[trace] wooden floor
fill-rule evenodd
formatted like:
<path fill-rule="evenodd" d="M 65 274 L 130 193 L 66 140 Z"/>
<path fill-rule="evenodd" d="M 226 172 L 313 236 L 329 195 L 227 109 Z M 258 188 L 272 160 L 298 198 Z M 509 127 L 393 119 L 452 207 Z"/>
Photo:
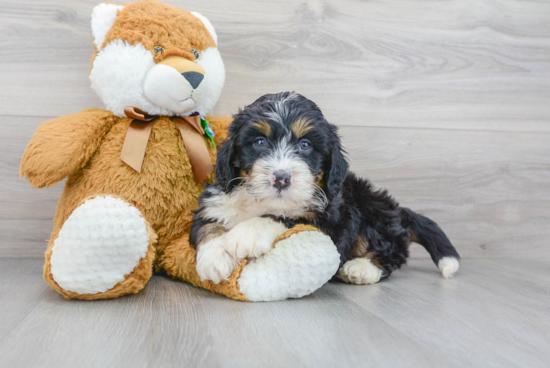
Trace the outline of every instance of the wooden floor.
<path fill-rule="evenodd" d="M 115 300 L 91 302 L 66 301 L 48 287 L 41 277 L 42 256 L 63 183 L 47 189 L 34 189 L 18 175 L 21 156 L 35 129 L 46 120 L 103 104 L 91 89 L 88 77 L 93 50 L 90 23 L 91 10 L 102 0 L 2 0 L 0 19 L 0 279 L 0 368 L 9 367 L 295 367 L 454 367 L 550 367 L 550 78 L 550 2 L 537 0 L 302 0 L 211 0 L 207 1 L 163 0 L 171 5 L 201 12 L 215 25 L 227 73 L 226 84 L 213 114 L 231 114 L 265 93 L 296 90 L 318 103 L 329 121 L 338 125 L 354 171 L 390 191 L 401 203 L 434 219 L 440 224 L 465 260 L 456 279 L 443 280 L 423 249 L 415 246 L 410 266 L 379 285 L 361 287 L 330 283 L 311 296 L 299 300 L 260 304 L 239 303 L 157 275 L 140 294 Z"/>
<path fill-rule="evenodd" d="M 154 276 L 144 291 L 136 295 L 107 301 L 68 301 L 49 288 L 41 278 L 41 260 L 27 258 L 0 259 L 0 367 L 330 367 L 548 367 L 550 354 L 550 260 L 465 259 L 457 277 L 446 281 L 440 276 L 431 261 L 412 259 L 407 267 L 397 272 L 388 280 L 373 286 L 355 286 L 331 282 L 312 295 L 303 299 L 269 303 L 249 303 L 237 302 L 162 276 Z"/>

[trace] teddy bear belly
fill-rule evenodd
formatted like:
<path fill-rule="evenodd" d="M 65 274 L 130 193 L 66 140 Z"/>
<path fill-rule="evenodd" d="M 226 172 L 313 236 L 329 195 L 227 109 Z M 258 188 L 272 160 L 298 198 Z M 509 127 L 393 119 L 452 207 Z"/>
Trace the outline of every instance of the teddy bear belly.
<path fill-rule="evenodd" d="M 145 155 L 141 173 L 135 171 L 119 158 L 128 124 L 118 124 L 111 129 L 100 148 L 84 168 L 69 178 L 58 208 L 63 210 L 56 214 L 56 225 L 60 226 L 77 206 L 87 199 L 99 195 L 111 195 L 127 202 L 141 211 L 142 215 L 159 237 L 158 250 L 161 251 L 169 241 L 181 237 L 188 229 L 192 215 L 191 211 L 196 208 L 201 186 L 195 183 L 193 173 L 179 131 L 173 126 L 161 121 L 153 126 Z M 61 205 L 62 201 L 68 205 Z"/>

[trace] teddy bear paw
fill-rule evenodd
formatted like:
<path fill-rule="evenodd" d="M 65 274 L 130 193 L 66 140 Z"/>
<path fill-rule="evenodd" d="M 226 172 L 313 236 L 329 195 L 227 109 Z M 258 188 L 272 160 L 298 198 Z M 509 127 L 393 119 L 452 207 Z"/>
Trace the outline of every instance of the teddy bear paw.
<path fill-rule="evenodd" d="M 337 272 L 340 261 L 340 256 L 330 237 L 318 231 L 301 231 L 277 242 L 272 250 L 260 257 L 251 261 L 244 267 L 238 280 L 240 292 L 250 301 L 270 301 L 283 300 L 289 298 L 299 298 L 312 293 L 323 285 Z"/>
<path fill-rule="evenodd" d="M 146 223 L 139 210 L 122 200 L 111 196 L 98 196 L 85 202 L 74 210 L 63 225 L 54 243 L 50 260 L 50 272 L 55 282 L 64 290 L 80 294 L 96 294 L 106 292 L 125 279 L 128 275 L 132 273 L 142 258 L 146 256 L 151 243 L 151 239 Z"/>

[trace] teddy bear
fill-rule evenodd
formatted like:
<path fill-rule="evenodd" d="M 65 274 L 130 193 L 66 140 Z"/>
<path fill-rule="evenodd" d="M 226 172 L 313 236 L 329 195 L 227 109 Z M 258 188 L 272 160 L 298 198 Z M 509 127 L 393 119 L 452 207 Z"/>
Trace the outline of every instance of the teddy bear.
<path fill-rule="evenodd" d="M 188 242 L 192 216 L 204 184 L 212 181 L 217 146 L 226 136 L 226 130 L 231 121 L 229 116 L 215 117 L 208 115 L 220 96 L 225 78 L 224 64 L 217 47 L 218 39 L 215 29 L 206 17 L 196 12 L 190 13 L 153 0 L 146 0 L 124 5 L 100 4 L 93 9 L 91 23 L 95 49 L 89 75 L 91 86 L 105 105 L 104 109 L 93 108 L 45 122 L 37 128 L 22 158 L 20 173 L 36 188 L 49 187 L 66 178 L 64 190 L 57 206 L 52 232 L 45 255 L 44 278 L 49 285 L 66 298 L 88 300 L 114 298 L 142 290 L 154 272 L 163 272 L 172 277 L 237 300 L 250 301 L 270 301 L 307 296 L 325 283 L 336 273 L 340 261 L 338 253 L 330 238 L 315 228 L 303 225 L 290 229 L 275 240 L 273 249 L 259 258 L 244 260 L 228 279 L 217 284 L 199 279 L 196 270 L 195 251 Z"/>

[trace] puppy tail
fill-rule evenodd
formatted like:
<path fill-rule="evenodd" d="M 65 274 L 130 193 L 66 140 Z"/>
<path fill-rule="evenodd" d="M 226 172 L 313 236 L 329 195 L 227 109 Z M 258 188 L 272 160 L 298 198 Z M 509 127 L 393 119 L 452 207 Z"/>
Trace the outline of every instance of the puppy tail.
<path fill-rule="evenodd" d="M 402 208 L 402 213 L 403 225 L 409 229 L 412 241 L 419 243 L 428 251 L 432 259 L 442 273 L 443 277 L 448 278 L 452 277 L 458 270 L 460 257 L 456 250 L 448 238 L 438 225 L 430 219 L 414 212 L 407 208 Z"/>

